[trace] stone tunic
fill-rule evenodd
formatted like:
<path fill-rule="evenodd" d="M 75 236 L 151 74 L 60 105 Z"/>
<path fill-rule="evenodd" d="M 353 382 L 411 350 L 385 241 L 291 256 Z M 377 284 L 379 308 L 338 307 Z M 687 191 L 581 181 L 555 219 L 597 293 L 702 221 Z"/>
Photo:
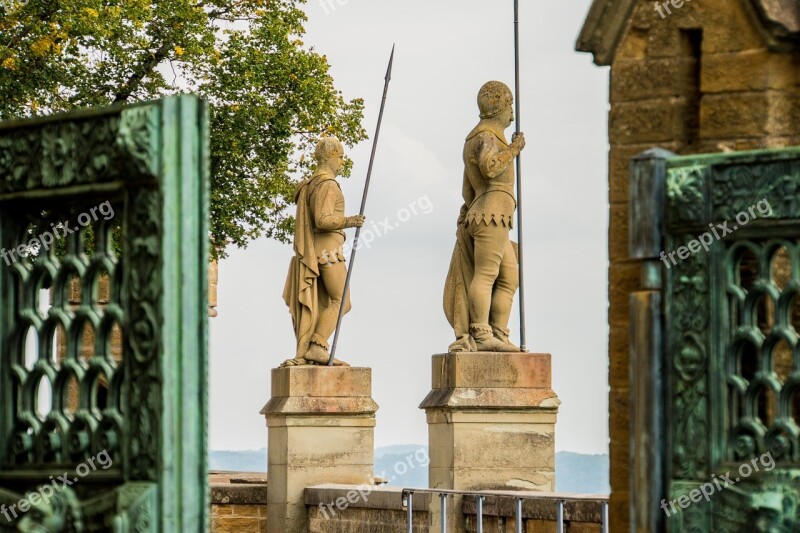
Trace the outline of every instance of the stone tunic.
<path fill-rule="evenodd" d="M 462 222 L 466 224 L 474 223 L 495 224 L 511 228 L 516 207 L 516 201 L 514 193 L 515 175 L 513 162 L 514 156 L 510 151 L 506 150 L 508 146 L 503 132 L 497 132 L 485 125 L 481 125 L 471 132 L 466 141 L 463 156 L 465 166 L 463 190 L 466 211 L 462 213 Z"/>
<path fill-rule="evenodd" d="M 309 185 L 311 189 L 309 201 L 314 230 L 314 246 L 320 265 L 331 264 L 345 260 L 342 247 L 345 240 L 345 233 L 341 228 L 345 221 L 344 211 L 345 207 L 345 199 L 338 183 L 332 176 L 320 175 Z"/>

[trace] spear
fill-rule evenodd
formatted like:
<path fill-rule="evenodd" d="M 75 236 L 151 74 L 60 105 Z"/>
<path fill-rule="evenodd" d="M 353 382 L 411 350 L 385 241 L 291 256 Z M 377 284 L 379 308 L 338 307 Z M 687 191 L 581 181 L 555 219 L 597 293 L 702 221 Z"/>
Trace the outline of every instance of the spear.
<path fill-rule="evenodd" d="M 374 137 L 371 155 L 361 204 L 359 213 L 362 217 L 365 213 L 365 209 L 376 153 L 384 112 L 392 71 L 395 47 L 393 46 L 385 78 L 385 83 L 376 132 Z M 333 365 L 336 350 L 343 316 L 345 307 L 345 301 L 349 288 L 360 237 L 361 227 L 358 227 L 356 232 L 344 289 L 341 301 L 334 338 L 331 349 L 330 358 L 328 362 L 328 366 Z"/>
<path fill-rule="evenodd" d="M 522 159 L 520 153 L 517 157 L 517 210 L 519 281 L 520 338 L 520 351 L 527 351 L 526 338 L 525 299 L 524 276 L 523 235 L 523 208 L 522 185 Z M 521 133 L 521 106 L 520 97 L 521 93 L 520 70 L 520 56 L 519 9 L 519 0 L 514 0 L 515 68 L 516 133 Z"/>

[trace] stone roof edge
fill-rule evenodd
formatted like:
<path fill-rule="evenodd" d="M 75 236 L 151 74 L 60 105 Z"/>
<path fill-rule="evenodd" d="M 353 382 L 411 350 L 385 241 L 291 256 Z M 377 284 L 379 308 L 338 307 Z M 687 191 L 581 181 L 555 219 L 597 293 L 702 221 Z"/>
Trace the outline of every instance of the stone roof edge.
<path fill-rule="evenodd" d="M 599 66 L 610 66 L 617 48 L 638 0 L 594 0 L 590 8 L 576 44 L 576 50 L 582 52 L 588 52 L 593 54 L 595 64 Z"/>
<path fill-rule="evenodd" d="M 638 0 L 594 0 L 590 8 L 576 43 L 576 51 L 593 53 L 595 64 L 599 66 L 610 66 Z M 786 51 L 798 48 L 800 41 L 800 0 L 743 0 L 754 18 L 759 30 L 764 37 L 767 45 L 772 49 Z"/>

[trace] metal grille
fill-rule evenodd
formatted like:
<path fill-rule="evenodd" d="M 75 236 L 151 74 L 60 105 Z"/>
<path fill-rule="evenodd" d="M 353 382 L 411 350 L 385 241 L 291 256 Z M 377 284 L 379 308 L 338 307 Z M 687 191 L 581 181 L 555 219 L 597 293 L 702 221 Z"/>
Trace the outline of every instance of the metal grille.
<path fill-rule="evenodd" d="M 86 203 L 86 210 L 41 211 L 32 206 L 12 219 L 28 218 L 28 224 L 9 236 L 6 249 L 15 249 L 15 243 L 28 243 L 34 238 L 47 232 L 54 236 L 73 231 L 46 247 L 36 243 L 9 265 L 5 261 L 0 267 L 9 270 L 14 301 L 6 303 L 13 317 L 6 353 L 16 405 L 12 444 L 3 460 L 7 464 L 47 467 L 55 465 L 76 464 L 105 450 L 113 460 L 122 426 L 121 396 L 124 383 L 121 364 L 124 315 L 122 306 L 120 270 L 111 244 L 113 221 L 100 220 L 82 227 L 77 222 L 78 217 L 92 216 L 89 211 L 97 205 Z M 111 212 L 122 214 L 121 205 Z"/>
<path fill-rule="evenodd" d="M 742 240 L 730 245 L 726 251 L 725 289 L 729 305 L 730 334 L 725 351 L 725 365 L 729 410 L 726 431 L 729 437 L 726 459 L 740 462 L 769 451 L 776 461 L 800 463 L 800 358 L 796 355 L 800 325 L 800 280 L 798 270 L 800 249 L 796 241 L 774 240 Z"/>

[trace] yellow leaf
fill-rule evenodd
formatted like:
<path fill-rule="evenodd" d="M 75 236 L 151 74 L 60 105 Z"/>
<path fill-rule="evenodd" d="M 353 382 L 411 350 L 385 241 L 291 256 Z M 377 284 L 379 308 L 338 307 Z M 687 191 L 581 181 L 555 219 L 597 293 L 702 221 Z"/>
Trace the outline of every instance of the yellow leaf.
<path fill-rule="evenodd" d="M 2 64 L 2 67 L 7 69 L 10 70 L 16 70 L 17 66 L 17 62 L 15 58 L 11 58 L 9 57 L 4 60 Z"/>
<path fill-rule="evenodd" d="M 184 53 L 184 48 L 183 48 L 179 46 L 176 46 L 175 45 L 174 50 L 177 56 L 182 56 Z"/>
<path fill-rule="evenodd" d="M 85 7 L 84 12 L 88 15 L 93 18 L 97 18 L 99 17 L 99 13 L 94 9 L 93 8 Z"/>
<path fill-rule="evenodd" d="M 39 39 L 32 44 L 31 45 L 31 50 L 36 57 L 41 57 L 48 53 L 51 49 L 54 43 L 49 37 L 46 36 Z"/>

